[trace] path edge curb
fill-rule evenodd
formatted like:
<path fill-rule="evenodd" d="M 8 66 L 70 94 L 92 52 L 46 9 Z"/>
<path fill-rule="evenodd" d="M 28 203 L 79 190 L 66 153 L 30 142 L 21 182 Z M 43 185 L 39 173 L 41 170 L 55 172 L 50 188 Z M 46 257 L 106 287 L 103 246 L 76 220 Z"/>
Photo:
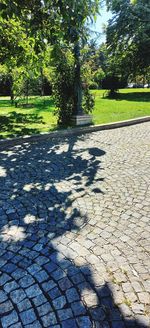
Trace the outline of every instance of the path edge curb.
<path fill-rule="evenodd" d="M 150 116 L 145 116 L 147 117 L 144 117 L 133 119 L 123 121 L 104 124 L 98 125 L 92 125 L 84 127 L 68 128 L 69 129 L 59 130 L 29 136 L 17 137 L 16 138 L 0 140 L 0 150 L 2 150 L 8 147 L 19 145 L 26 143 L 32 143 L 43 140 L 52 138 L 51 139 L 64 137 L 78 135 L 94 132 L 106 130 L 118 128 L 125 127 L 137 124 L 148 122 L 150 121 Z"/>

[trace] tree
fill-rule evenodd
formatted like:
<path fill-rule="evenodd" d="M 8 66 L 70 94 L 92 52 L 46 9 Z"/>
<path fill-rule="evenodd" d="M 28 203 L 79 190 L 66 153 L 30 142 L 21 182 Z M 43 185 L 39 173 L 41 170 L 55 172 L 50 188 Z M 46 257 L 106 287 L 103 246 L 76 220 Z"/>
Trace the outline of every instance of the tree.
<path fill-rule="evenodd" d="M 83 80 L 88 85 L 90 89 L 96 89 L 101 87 L 101 82 L 105 75 L 105 73 L 103 67 L 103 62 L 101 52 L 101 45 L 100 47 L 92 40 L 82 49 L 81 54 L 81 60 L 82 72 Z"/>
<path fill-rule="evenodd" d="M 138 0 L 134 1 L 134 5 L 131 0 L 108 0 L 107 3 L 108 8 L 112 11 L 113 17 L 109 21 L 107 29 L 107 45 L 110 55 L 117 61 L 120 66 L 120 68 L 124 73 L 129 75 L 130 73 L 134 76 L 149 68 L 150 64 L 150 4 L 149 0 Z"/>
<path fill-rule="evenodd" d="M 26 0 L 22 2 L 21 0 L 13 0 L 8 5 L 8 1 L 2 0 L 3 6 L 2 11 L 4 16 L 12 18 L 12 14 L 20 17 L 21 25 L 26 28 L 27 25 L 28 37 L 34 37 L 35 44 L 34 49 L 38 56 L 43 47 L 44 39 L 46 39 L 48 43 L 55 46 L 56 44 L 60 47 L 67 47 L 70 52 L 71 49 L 74 59 L 74 66 L 73 97 L 74 101 L 73 112 L 74 114 L 82 112 L 82 86 L 81 73 L 80 50 L 87 38 L 87 21 L 95 17 L 99 10 L 99 0 L 84 0 L 80 1 L 70 0 L 69 2 L 66 0 L 34 0 L 30 2 Z"/>
<path fill-rule="evenodd" d="M 3 18 L 3 10 L 0 17 L 0 63 L 4 66 L 7 73 L 7 78 L 9 79 L 11 88 L 11 99 L 13 103 L 14 98 L 14 94 L 19 92 L 19 88 L 21 87 L 24 78 L 27 78 L 28 72 L 31 71 L 31 66 L 33 72 L 33 67 L 35 64 L 36 58 L 34 50 L 34 45 L 35 43 L 32 37 L 27 35 L 27 32 L 25 27 L 21 20 L 16 17 L 10 18 L 7 17 L 6 12 Z"/>
<path fill-rule="evenodd" d="M 73 90 L 72 88 L 74 101 L 73 110 L 73 114 L 82 114 L 82 86 L 81 73 L 80 52 L 81 44 L 84 44 L 87 37 L 86 22 L 97 14 L 99 9 L 99 0 L 92 1 L 92 0 L 73 1 L 75 0 L 68 1 L 58 1 L 59 12 L 62 18 L 60 26 L 63 33 L 63 39 L 66 43 L 72 50 L 74 58 L 74 75 Z"/>

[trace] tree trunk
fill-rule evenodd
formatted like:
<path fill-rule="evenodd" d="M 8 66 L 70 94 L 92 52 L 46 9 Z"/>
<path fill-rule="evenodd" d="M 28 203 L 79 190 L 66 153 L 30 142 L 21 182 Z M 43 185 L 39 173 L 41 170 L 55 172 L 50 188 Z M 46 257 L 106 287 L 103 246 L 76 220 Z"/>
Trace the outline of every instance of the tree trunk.
<path fill-rule="evenodd" d="M 28 105 L 28 101 L 29 91 L 29 82 L 27 78 L 26 85 L 26 102 Z"/>
<path fill-rule="evenodd" d="M 10 98 L 12 106 L 14 103 L 14 98 L 13 85 L 13 80 L 11 76 L 10 79 Z"/>
<path fill-rule="evenodd" d="M 13 106 L 14 102 L 14 95 L 12 89 L 11 92 L 11 96 L 10 94 L 11 99 L 11 103 Z"/>
<path fill-rule="evenodd" d="M 42 66 L 40 70 L 41 74 L 41 95 L 43 98 L 44 94 L 44 79 Z"/>

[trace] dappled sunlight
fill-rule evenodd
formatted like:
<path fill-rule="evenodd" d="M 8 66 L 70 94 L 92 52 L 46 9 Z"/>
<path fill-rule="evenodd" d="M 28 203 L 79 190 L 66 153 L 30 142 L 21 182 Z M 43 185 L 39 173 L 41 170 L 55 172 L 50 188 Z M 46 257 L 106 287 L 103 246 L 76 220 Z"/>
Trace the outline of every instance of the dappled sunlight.
<path fill-rule="evenodd" d="M 37 221 L 37 219 L 34 215 L 28 214 L 24 217 L 24 223 L 27 224 L 31 224 Z"/>
<path fill-rule="evenodd" d="M 12 158 L 11 160 L 12 162 L 16 162 L 17 160 L 17 158 Z"/>
<path fill-rule="evenodd" d="M 14 242 L 23 241 L 26 237 L 25 229 L 22 227 L 21 227 L 14 225 L 11 226 L 5 225 L 2 230 L 1 233 L 1 235 L 2 241 L 7 242 L 12 242 L 10 241 Z"/>
<path fill-rule="evenodd" d="M 31 184 L 26 184 L 23 186 L 23 190 L 28 192 L 32 190 L 37 190 L 35 189 L 40 190 L 42 190 L 42 187 L 40 183 L 29 183 Z"/>
<path fill-rule="evenodd" d="M 7 155 L 8 158 L 14 155 L 16 156 L 16 152 L 11 150 L 7 150 L 9 151 L 3 151 L 2 153 L 6 155 Z M 11 159 L 11 161 L 12 161 L 12 160 Z"/>
<path fill-rule="evenodd" d="M 7 172 L 5 168 L 1 166 L 0 167 L 0 177 L 6 177 L 7 176 Z"/>
<path fill-rule="evenodd" d="M 50 190 L 51 186 L 50 182 L 49 184 L 48 182 L 44 187 L 45 192 L 46 191 Z"/>
<path fill-rule="evenodd" d="M 134 265 L 137 273 L 146 269 L 147 254 L 141 266 L 140 260 L 144 257 L 142 252 L 135 252 L 139 243 L 138 234 L 134 235 L 135 226 L 134 222 L 143 223 L 137 230 L 141 236 L 147 237 L 147 222 L 139 218 L 134 220 L 132 215 L 122 217 L 124 208 L 127 201 L 128 190 L 126 190 L 127 178 L 130 172 L 132 161 L 131 149 L 123 147 L 126 134 L 122 137 L 122 129 L 120 138 L 119 132 L 111 132 L 115 135 L 108 139 L 108 132 L 78 137 L 72 136 L 63 140 L 46 140 L 20 146 L 14 146 L 11 151 L 1 153 L 0 160 L 3 176 L 0 180 L 1 185 L 0 202 L 0 235 L 2 254 L 0 282 L 7 277 L 11 280 L 2 285 L 2 289 L 12 303 L 20 321 L 25 318 L 33 319 L 37 327 L 39 322 L 47 326 L 47 318 L 53 319 L 55 326 L 74 327 L 135 327 L 148 328 L 146 311 L 148 311 L 147 285 L 144 286 L 143 293 L 139 294 L 145 303 L 140 304 L 140 300 L 135 299 L 136 293 L 132 289 L 134 281 L 141 276 L 135 276 L 133 269 Z M 145 191 L 145 186 L 140 183 L 142 174 L 138 175 L 137 189 L 142 196 L 140 187 Z M 131 198 L 135 181 L 132 169 L 131 172 L 133 178 L 129 184 Z M 24 304 L 31 304 L 31 308 L 23 312 L 18 309 Z M 136 310 L 145 315 L 142 322 L 136 318 Z M 131 286 L 131 295 L 126 294 L 122 290 Z M 122 169 L 123 160 L 126 155 L 125 175 Z M 125 197 L 120 201 L 121 190 L 125 193 Z M 142 161 L 147 159 L 142 150 Z M 140 157 L 138 148 L 138 162 Z M 10 315 L 6 308 L 6 314 Z M 133 258 L 134 264 L 130 263 Z M 39 304 L 34 302 L 44 302 Z M 130 276 L 133 281 L 129 280 Z"/>

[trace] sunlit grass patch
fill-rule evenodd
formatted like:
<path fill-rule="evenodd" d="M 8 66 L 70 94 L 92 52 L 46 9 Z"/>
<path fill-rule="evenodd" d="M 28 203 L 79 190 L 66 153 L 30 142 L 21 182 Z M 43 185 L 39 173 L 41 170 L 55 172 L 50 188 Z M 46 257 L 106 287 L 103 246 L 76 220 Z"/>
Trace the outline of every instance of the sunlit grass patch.
<path fill-rule="evenodd" d="M 29 98 L 29 103 L 28 107 L 25 107 L 21 104 L 16 107 L 11 105 L 9 97 L 0 97 L 0 138 L 4 138 L 35 134 L 47 132 L 58 129 L 57 122 L 57 118 L 54 114 L 55 108 L 54 103 L 52 97 L 33 97 Z M 117 100 L 104 98 L 105 90 L 93 90 L 92 93 L 95 98 L 95 107 L 92 114 L 93 116 L 93 124 L 99 124 L 125 120 L 150 115 L 150 89 L 121 89 Z"/>

